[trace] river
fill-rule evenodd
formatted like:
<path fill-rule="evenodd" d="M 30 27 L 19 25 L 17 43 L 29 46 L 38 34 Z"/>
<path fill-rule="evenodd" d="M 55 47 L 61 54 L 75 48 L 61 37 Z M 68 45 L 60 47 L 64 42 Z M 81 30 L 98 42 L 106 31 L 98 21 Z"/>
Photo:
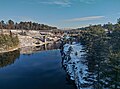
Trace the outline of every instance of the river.
<path fill-rule="evenodd" d="M 57 46 L 54 46 L 51 50 L 51 48 L 48 50 L 44 50 L 40 51 L 40 50 L 31 54 L 20 54 L 22 53 L 18 50 L 15 51 L 2 54 L 0 54 L 0 88 L 3 89 L 76 89 L 74 85 L 69 79 L 66 74 L 62 67 L 61 60 L 62 62 L 60 51 L 58 48 L 53 48 Z M 37 48 L 39 48 L 38 46 Z"/>

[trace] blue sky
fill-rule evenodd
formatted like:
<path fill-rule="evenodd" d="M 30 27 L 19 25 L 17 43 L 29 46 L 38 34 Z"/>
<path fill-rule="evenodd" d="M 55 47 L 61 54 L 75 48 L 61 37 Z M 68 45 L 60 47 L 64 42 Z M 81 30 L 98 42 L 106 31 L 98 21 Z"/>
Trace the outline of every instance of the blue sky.
<path fill-rule="evenodd" d="M 79 27 L 86 26 L 90 24 L 103 24 L 109 22 L 116 23 L 118 18 L 120 18 L 120 0 L 0 0 L 0 20 L 8 21 L 6 20 L 11 19 L 14 21 L 18 21 L 16 22 L 23 21 L 32 21 L 46 24 L 59 27 L 60 28 L 74 28 Z"/>

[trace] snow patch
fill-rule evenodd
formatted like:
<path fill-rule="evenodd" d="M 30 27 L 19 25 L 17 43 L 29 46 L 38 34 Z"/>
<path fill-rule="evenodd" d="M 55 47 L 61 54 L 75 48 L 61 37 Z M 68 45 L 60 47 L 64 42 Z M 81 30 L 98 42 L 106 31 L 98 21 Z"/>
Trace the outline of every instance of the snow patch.
<path fill-rule="evenodd" d="M 81 44 L 78 44 L 74 42 L 71 44 L 66 44 L 62 47 L 64 47 L 63 51 L 65 55 L 63 61 L 63 65 L 65 68 L 70 77 L 71 80 L 74 80 L 76 85 L 78 89 L 82 89 L 81 86 L 81 84 L 86 83 L 87 83 L 84 79 L 85 75 L 86 76 L 87 71 L 87 67 L 84 63 L 83 64 L 84 60 L 82 57 L 83 53 L 84 54 L 86 53 L 82 52 L 82 48 L 83 48 Z M 92 88 L 89 88 L 88 89 L 91 89 Z M 84 88 L 84 89 L 85 89 L 87 88 Z"/>

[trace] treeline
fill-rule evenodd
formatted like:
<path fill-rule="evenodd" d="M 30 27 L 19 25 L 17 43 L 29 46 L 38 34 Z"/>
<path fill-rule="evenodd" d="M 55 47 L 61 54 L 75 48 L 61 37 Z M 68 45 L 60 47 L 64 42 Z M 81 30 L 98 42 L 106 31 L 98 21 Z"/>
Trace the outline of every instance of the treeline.
<path fill-rule="evenodd" d="M 0 34 L 0 51 L 4 51 L 7 50 L 5 51 L 13 49 L 19 46 L 19 40 L 17 35 L 13 35 L 12 32 L 10 35 L 6 34 Z"/>
<path fill-rule="evenodd" d="M 117 24 L 110 24 L 110 23 L 103 26 L 99 25 L 90 26 L 84 29 L 85 30 L 81 32 L 80 41 L 81 39 L 81 44 L 84 45 L 83 51 L 87 52 L 86 53 L 86 54 L 82 56 L 85 58 L 86 62 L 85 64 L 88 66 L 87 72 L 88 70 L 88 72 L 84 78 L 84 80 L 87 82 L 83 83 L 83 85 L 84 88 L 92 85 L 93 89 L 120 89 L 120 19 L 119 19 Z M 105 30 L 106 28 L 107 30 L 107 31 Z"/>
<path fill-rule="evenodd" d="M 103 29 L 107 29 L 109 31 L 116 29 L 119 29 L 119 26 L 117 25 L 120 25 L 120 17 L 118 20 L 117 18 L 117 23 L 115 24 L 111 24 L 113 23 L 108 22 L 108 24 L 100 25 L 102 24 L 97 25 L 93 25 L 93 26 L 99 26 L 103 28 Z M 90 25 L 91 26 L 80 28 L 76 29 L 78 30 L 89 30 L 89 29 L 92 25 Z"/>
<path fill-rule="evenodd" d="M 46 30 L 57 29 L 57 27 L 54 27 L 43 24 L 41 24 L 33 22 L 29 21 L 31 22 L 22 22 L 22 21 L 18 23 L 11 20 L 7 20 L 9 21 L 5 23 L 2 19 L 2 21 L 0 21 L 0 29 L 18 29 L 31 30 Z"/>

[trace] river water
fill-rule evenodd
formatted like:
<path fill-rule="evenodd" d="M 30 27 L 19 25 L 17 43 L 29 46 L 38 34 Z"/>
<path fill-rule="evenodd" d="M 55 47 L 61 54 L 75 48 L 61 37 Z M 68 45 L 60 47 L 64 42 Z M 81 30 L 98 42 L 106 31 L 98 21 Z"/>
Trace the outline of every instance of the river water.
<path fill-rule="evenodd" d="M 48 48 L 45 50 L 43 50 L 45 47 L 41 50 L 43 51 L 37 50 L 35 53 L 35 48 L 33 53 L 29 52 L 29 54 L 23 52 L 21 52 L 25 54 L 23 54 L 18 50 L 15 51 L 2 54 L 0 54 L 0 89 L 76 89 L 74 85 L 69 79 L 66 74 L 62 67 L 61 60 L 62 62 L 60 51 L 56 46 L 50 46 L 53 47 L 53 48 L 49 48 L 49 50 L 47 50 Z M 55 47 L 57 48 L 54 49 L 54 47 Z M 37 48 L 39 48 L 38 46 Z"/>

